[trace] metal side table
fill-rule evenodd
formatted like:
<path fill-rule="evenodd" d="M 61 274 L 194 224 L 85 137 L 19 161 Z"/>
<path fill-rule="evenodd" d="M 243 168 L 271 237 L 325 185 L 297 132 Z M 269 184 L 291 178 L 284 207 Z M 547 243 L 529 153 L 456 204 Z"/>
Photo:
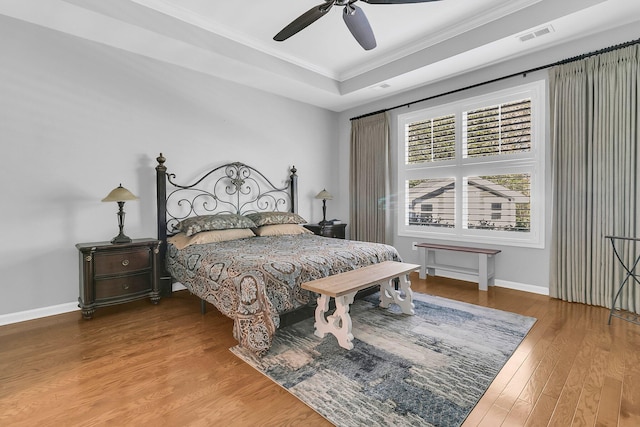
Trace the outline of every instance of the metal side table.
<path fill-rule="evenodd" d="M 635 271 L 640 262 L 640 251 L 635 248 L 629 251 L 635 256 L 635 261 L 631 265 L 627 265 L 620 254 L 619 247 L 616 247 L 616 241 L 620 244 L 626 242 L 632 245 L 640 241 L 640 238 L 613 236 L 605 236 L 605 238 L 609 239 L 613 248 L 614 253 L 619 262 L 627 273 L 621 282 L 618 289 L 613 298 L 609 317 L 608 324 L 611 324 L 611 318 L 616 317 L 640 325 L 640 316 L 637 314 L 621 310 L 616 308 L 616 303 L 624 287 L 631 281 L 635 282 L 636 284 L 640 285 L 640 273 L 636 273 Z"/>

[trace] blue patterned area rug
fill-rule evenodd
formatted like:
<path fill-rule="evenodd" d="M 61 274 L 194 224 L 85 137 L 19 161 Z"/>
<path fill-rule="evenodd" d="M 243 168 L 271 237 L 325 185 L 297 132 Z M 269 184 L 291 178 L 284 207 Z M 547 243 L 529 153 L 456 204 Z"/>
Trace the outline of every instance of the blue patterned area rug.
<path fill-rule="evenodd" d="M 337 426 L 460 426 L 535 322 L 534 318 L 454 301 L 443 298 L 414 293 L 415 316 L 403 315 L 394 304 L 388 309 L 378 308 L 378 293 L 353 303 L 350 311 L 353 323 L 354 348 L 349 351 L 339 346 L 335 337 L 329 333 L 322 340 L 313 334 L 313 319 L 308 319 L 277 331 L 272 347 L 264 357 L 259 358 L 238 346 L 231 348 L 232 352 L 280 385 Z"/>

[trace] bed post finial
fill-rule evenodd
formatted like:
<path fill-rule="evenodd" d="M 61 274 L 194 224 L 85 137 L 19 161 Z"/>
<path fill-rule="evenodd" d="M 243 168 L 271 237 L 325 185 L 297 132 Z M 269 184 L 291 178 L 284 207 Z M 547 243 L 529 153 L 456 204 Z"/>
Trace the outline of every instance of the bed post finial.
<path fill-rule="evenodd" d="M 161 152 L 158 157 L 156 159 L 158 163 L 158 165 L 155 169 L 162 168 L 165 170 L 166 170 L 166 166 L 164 166 L 166 159 Z"/>

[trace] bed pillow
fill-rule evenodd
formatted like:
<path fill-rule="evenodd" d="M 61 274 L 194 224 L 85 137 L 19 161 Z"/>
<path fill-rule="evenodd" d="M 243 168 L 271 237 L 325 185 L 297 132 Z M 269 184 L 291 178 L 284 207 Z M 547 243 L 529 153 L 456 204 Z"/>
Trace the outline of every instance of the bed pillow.
<path fill-rule="evenodd" d="M 245 238 L 254 237 L 254 234 L 252 230 L 248 228 L 244 228 L 242 229 L 236 229 L 216 230 L 201 232 L 191 236 L 187 236 L 186 233 L 179 233 L 168 238 L 167 241 L 172 244 L 178 249 L 182 249 L 190 245 L 211 243 L 235 240 Z"/>
<path fill-rule="evenodd" d="M 179 232 L 183 232 L 188 236 L 190 236 L 205 231 L 216 230 L 235 229 L 252 228 L 258 226 L 252 220 L 244 216 L 236 214 L 216 214 L 214 215 L 207 215 L 191 217 L 179 222 L 176 228 Z"/>
<path fill-rule="evenodd" d="M 296 213 L 286 212 L 278 212 L 275 211 L 271 212 L 258 212 L 245 215 L 256 224 L 257 228 L 258 227 L 266 225 L 289 224 L 302 224 L 308 222 L 303 218 Z"/>
<path fill-rule="evenodd" d="M 296 224 L 278 224 L 274 225 L 267 225 L 252 229 L 256 236 L 277 236 L 286 235 L 309 234 L 313 234 L 313 232 L 307 229 L 300 225 Z"/>

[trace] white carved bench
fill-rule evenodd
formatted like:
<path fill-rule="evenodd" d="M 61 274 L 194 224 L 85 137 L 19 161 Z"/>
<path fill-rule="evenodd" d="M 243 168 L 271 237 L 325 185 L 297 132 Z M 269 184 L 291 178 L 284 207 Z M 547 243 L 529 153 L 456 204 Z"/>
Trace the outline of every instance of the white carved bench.
<path fill-rule="evenodd" d="M 315 312 L 314 334 L 322 339 L 327 332 L 333 334 L 338 340 L 340 346 L 348 350 L 353 349 L 352 321 L 349 313 L 350 305 L 358 291 L 380 283 L 380 307 L 388 308 L 391 303 L 397 304 L 405 314 L 414 315 L 414 307 L 408 273 L 420 269 L 419 265 L 390 261 L 386 261 L 381 263 L 303 283 L 301 288 L 320 294 Z M 325 313 L 329 310 L 329 298 L 335 298 L 336 308 L 333 314 L 325 317 Z M 399 290 L 395 289 L 393 282 L 394 278 L 399 278 Z"/>
<path fill-rule="evenodd" d="M 415 246 L 424 250 L 424 260 L 419 275 L 420 279 L 425 279 L 427 274 L 434 277 L 436 269 L 465 273 L 474 275 L 478 277 L 479 290 L 487 291 L 489 285 L 493 287 L 494 283 L 495 269 L 494 256 L 502 251 L 499 250 L 459 246 L 425 243 L 419 243 Z M 478 254 L 478 269 L 473 269 L 436 263 L 435 258 L 435 252 L 439 250 L 462 252 Z"/>

